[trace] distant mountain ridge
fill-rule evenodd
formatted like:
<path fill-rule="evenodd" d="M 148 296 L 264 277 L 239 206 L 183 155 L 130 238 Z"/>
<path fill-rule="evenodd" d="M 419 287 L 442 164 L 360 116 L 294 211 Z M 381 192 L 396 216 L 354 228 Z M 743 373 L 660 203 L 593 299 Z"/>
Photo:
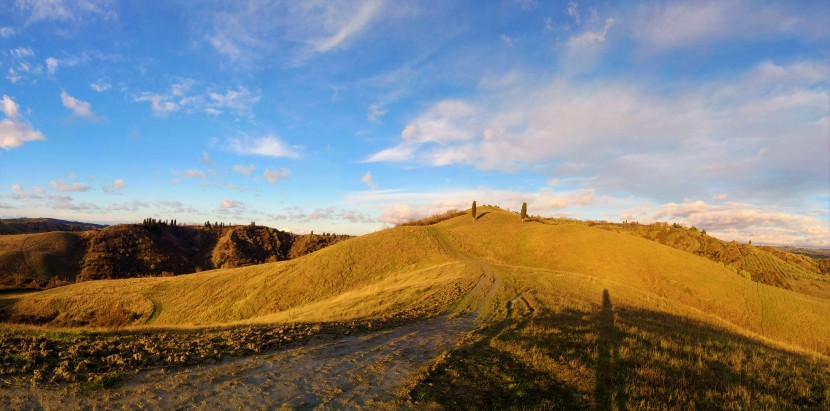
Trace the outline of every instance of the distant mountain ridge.
<path fill-rule="evenodd" d="M 346 235 L 324 234 L 299 235 L 263 226 L 189 226 L 122 224 L 86 231 L 62 231 L 0 236 L 0 286 L 35 288 L 73 282 L 99 279 L 178 275 L 217 268 L 231 268 L 276 261 L 282 261 L 298 257 L 352 237 Z"/>
<path fill-rule="evenodd" d="M 11 234 L 41 233 L 45 232 L 62 231 L 85 231 L 104 228 L 108 226 L 104 225 L 75 221 L 71 221 L 49 218 L 32 218 L 22 217 L 24 218 L 0 219 L 0 235 Z"/>

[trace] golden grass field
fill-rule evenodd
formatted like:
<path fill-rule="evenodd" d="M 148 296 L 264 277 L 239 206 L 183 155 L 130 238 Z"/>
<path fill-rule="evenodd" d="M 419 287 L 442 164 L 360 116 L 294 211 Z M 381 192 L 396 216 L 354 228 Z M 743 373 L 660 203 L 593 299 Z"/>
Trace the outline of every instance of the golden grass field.
<path fill-rule="evenodd" d="M 351 239 L 290 261 L 170 277 L 93 281 L 22 295 L 0 296 L 0 314 L 7 322 L 36 324 L 40 326 L 5 325 L 16 333 L 115 326 L 141 333 L 154 329 L 229 325 L 427 318 L 442 314 L 476 313 L 481 324 L 457 346 L 423 368 L 401 400 L 418 408 L 557 408 L 644 409 L 691 408 L 770 409 L 830 407 L 830 300 L 817 293 L 798 292 L 753 281 L 709 259 L 636 236 L 573 222 L 522 222 L 517 214 L 482 206 L 475 221 L 468 213 L 433 225 L 398 227 Z M 814 278 L 820 286 L 829 280 Z"/>

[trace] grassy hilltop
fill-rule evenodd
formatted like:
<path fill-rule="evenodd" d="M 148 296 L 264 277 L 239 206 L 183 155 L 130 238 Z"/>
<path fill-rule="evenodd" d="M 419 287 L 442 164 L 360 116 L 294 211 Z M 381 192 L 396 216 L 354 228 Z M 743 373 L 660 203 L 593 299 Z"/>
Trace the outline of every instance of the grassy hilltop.
<path fill-rule="evenodd" d="M 618 230 L 555 220 L 521 222 L 517 214 L 480 206 L 477 220 L 465 214 L 433 225 L 398 227 L 341 242 L 316 252 L 288 261 L 169 277 L 92 281 L 31 294 L 0 297 L 0 317 L 6 321 L 64 327 L 87 326 L 126 326 L 137 333 L 162 327 L 190 328 L 208 325 L 293 323 L 302 322 L 415 320 L 445 313 L 475 313 L 482 324 L 451 352 L 424 369 L 405 397 L 416 404 L 464 408 L 556 407 L 575 408 L 663 408 L 695 406 L 706 408 L 818 408 L 830 406 L 830 301 L 823 292 L 764 284 L 719 261 Z M 820 272 L 808 272 L 812 287 L 824 290 L 830 279 Z"/>

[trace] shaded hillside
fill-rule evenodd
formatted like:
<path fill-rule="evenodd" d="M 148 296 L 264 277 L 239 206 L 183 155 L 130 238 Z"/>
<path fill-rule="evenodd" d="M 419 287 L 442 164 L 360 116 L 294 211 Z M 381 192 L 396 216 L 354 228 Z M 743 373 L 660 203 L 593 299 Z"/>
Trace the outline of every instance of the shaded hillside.
<path fill-rule="evenodd" d="M 73 279 L 80 270 L 80 265 L 85 253 L 85 241 L 82 233 L 74 232 L 51 232 L 47 233 L 0 236 L 0 286 L 37 288 L 46 286 L 50 280 L 65 279 Z"/>
<path fill-rule="evenodd" d="M 694 228 L 658 223 L 647 225 L 636 223 L 617 224 L 601 222 L 589 224 L 595 227 L 610 231 L 621 232 L 638 236 L 684 251 L 705 257 L 712 261 L 720 263 L 737 274 L 761 283 L 823 297 L 830 297 L 830 259 L 817 259 L 804 255 L 787 252 L 775 247 L 757 246 L 720 240 Z M 557 223 L 558 220 L 545 220 L 546 223 Z"/>
<path fill-rule="evenodd" d="M 69 231 L 69 232 L 94 230 L 106 227 L 105 225 L 63 220 L 48 218 L 16 218 L 14 219 L 0 219 L 0 234 L 14 234 L 37 233 L 60 231 Z"/>
<path fill-rule="evenodd" d="M 309 253 L 350 237 L 339 235 L 298 235 L 262 226 L 238 226 L 218 227 L 158 225 L 118 225 L 87 232 L 58 232 L 1 236 L 0 241 L 0 285 L 13 286 L 43 287 L 53 278 L 73 282 L 100 279 L 184 274 L 217 268 L 229 268 L 285 260 Z"/>

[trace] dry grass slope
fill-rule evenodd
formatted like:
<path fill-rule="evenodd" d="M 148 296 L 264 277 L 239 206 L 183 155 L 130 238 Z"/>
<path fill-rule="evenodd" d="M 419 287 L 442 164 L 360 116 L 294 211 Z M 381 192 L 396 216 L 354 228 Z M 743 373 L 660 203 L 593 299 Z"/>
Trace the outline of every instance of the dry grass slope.
<path fill-rule="evenodd" d="M 520 223 L 518 215 L 483 206 L 478 220 L 463 215 L 426 226 L 399 227 L 351 239 L 294 260 L 166 278 L 149 278 L 91 282 L 0 300 L 0 314 L 11 321 L 42 323 L 57 326 L 120 324 L 140 328 L 256 323 L 421 318 L 444 312 L 473 311 L 479 314 L 483 325 L 452 353 L 425 370 L 413 384 L 408 398 L 420 407 L 433 405 L 460 408 L 562 407 L 567 408 L 672 408 L 688 406 L 742 408 L 820 408 L 830 405 L 830 299 L 754 282 L 709 259 L 636 236 L 577 224 Z"/>

